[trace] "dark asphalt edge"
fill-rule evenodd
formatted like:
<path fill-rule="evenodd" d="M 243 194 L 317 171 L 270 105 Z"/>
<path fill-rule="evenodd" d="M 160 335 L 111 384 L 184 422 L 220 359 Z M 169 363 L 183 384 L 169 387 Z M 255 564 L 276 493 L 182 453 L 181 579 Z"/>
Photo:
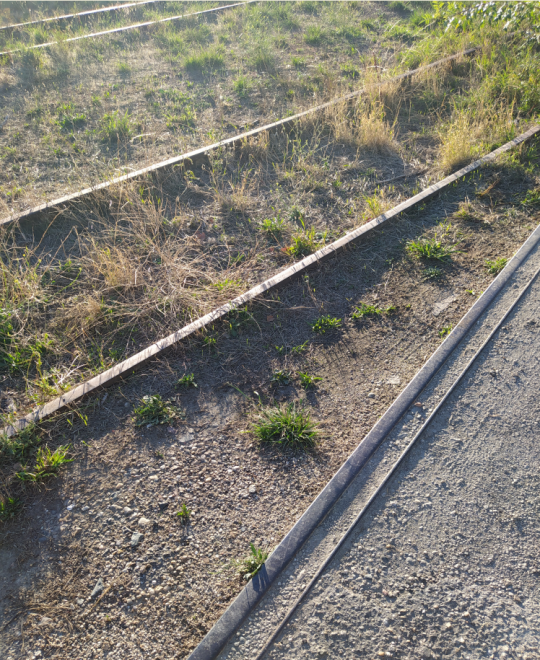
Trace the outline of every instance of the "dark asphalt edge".
<path fill-rule="evenodd" d="M 188 660 L 214 660 L 245 620 L 254 610 L 270 587 L 300 550 L 311 534 L 321 523 L 377 449 L 447 359 L 503 289 L 540 241 L 540 224 L 533 232 L 506 266 L 414 377 L 336 473 L 277 547 L 255 577 L 246 586 L 190 655 Z"/>

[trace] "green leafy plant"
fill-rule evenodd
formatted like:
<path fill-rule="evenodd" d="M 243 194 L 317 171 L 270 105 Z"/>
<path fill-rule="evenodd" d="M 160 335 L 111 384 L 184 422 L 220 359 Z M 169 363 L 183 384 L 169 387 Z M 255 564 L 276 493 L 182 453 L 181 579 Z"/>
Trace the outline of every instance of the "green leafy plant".
<path fill-rule="evenodd" d="M 315 252 L 325 243 L 327 232 L 315 232 L 315 229 L 312 229 L 307 232 L 296 234 L 292 239 L 292 245 L 287 248 L 286 252 L 292 256 L 297 257 L 307 256 Z"/>
<path fill-rule="evenodd" d="M 521 203 L 523 205 L 540 205 L 540 188 L 532 190 L 528 190 L 524 198 Z"/>
<path fill-rule="evenodd" d="M 129 63 L 127 62 L 119 62 L 117 65 L 117 69 L 118 73 L 122 76 L 127 76 L 131 74 L 131 67 Z"/>
<path fill-rule="evenodd" d="M 448 326 L 444 326 L 438 333 L 439 337 L 443 338 L 449 334 L 451 333 L 453 325 L 449 325 Z"/>
<path fill-rule="evenodd" d="M 309 411 L 302 408 L 297 409 L 296 403 L 290 403 L 282 407 L 275 407 L 263 411 L 253 425 L 253 432 L 261 443 L 266 443 L 294 447 L 311 447 L 316 443 L 317 430 L 311 419 Z"/>
<path fill-rule="evenodd" d="M 224 53 L 222 47 L 217 47 L 215 48 L 210 48 L 188 56 L 184 59 L 184 66 L 186 70 L 195 73 L 204 73 L 207 71 L 218 69 L 224 66 Z"/>
<path fill-rule="evenodd" d="M 251 87 L 251 81 L 248 77 L 244 75 L 240 75 L 233 83 L 233 87 L 235 91 L 239 96 L 243 98 L 247 96 Z"/>
<path fill-rule="evenodd" d="M 325 37 L 325 36 L 322 30 L 319 26 L 309 26 L 304 36 L 304 40 L 307 44 L 315 46 L 321 44 Z"/>
<path fill-rule="evenodd" d="M 436 239 L 422 239 L 417 241 L 409 241 L 406 248 L 408 252 L 415 256 L 426 259 L 441 260 L 445 260 L 450 258 L 452 253 L 456 252 L 455 247 L 442 245 L 442 242 Z"/>
<path fill-rule="evenodd" d="M 360 303 L 360 306 L 356 307 L 354 311 L 351 315 L 351 318 L 357 320 L 365 317 L 381 315 L 382 314 L 389 314 L 393 313 L 396 309 L 396 307 L 392 305 L 386 308 L 380 308 L 375 305 L 369 305 L 364 303 Z"/>
<path fill-rule="evenodd" d="M 3 500 L 0 500 L 0 522 L 6 522 L 14 518 L 22 508 L 22 503 L 18 498 L 9 497 Z"/>
<path fill-rule="evenodd" d="M 191 510 L 188 509 L 185 503 L 183 503 L 180 509 L 176 514 L 181 520 L 184 524 L 187 523 L 190 518 L 191 514 Z"/>
<path fill-rule="evenodd" d="M 423 269 L 423 279 L 425 280 L 434 279 L 438 279 L 443 275 L 443 271 L 440 268 L 436 267 L 430 267 Z"/>
<path fill-rule="evenodd" d="M 291 377 L 291 373 L 287 371 L 279 370 L 274 372 L 271 379 L 271 383 L 278 385 L 289 385 Z"/>
<path fill-rule="evenodd" d="M 193 373 L 189 374 L 184 374 L 177 382 L 177 386 L 183 387 L 187 389 L 191 387 L 197 388 L 198 386 L 196 382 L 195 383 L 195 378 Z"/>
<path fill-rule="evenodd" d="M 277 215 L 277 217 L 264 219 L 261 223 L 261 230 L 270 234 L 278 236 L 281 234 L 285 227 L 285 221 Z"/>
<path fill-rule="evenodd" d="M 146 395 L 142 397 L 141 405 L 134 409 L 135 414 L 136 426 L 141 426 L 145 425 L 150 426 L 159 425 L 169 423 L 180 416 L 180 410 L 169 401 L 164 401 L 159 393 L 154 395 Z"/>
<path fill-rule="evenodd" d="M 75 460 L 67 457 L 71 445 L 59 446 L 53 453 L 48 446 L 38 448 L 36 455 L 36 461 L 33 471 L 29 471 L 27 466 L 24 466 L 22 470 L 17 473 L 17 477 L 23 481 L 39 482 L 51 477 L 55 477 L 61 467 Z"/>
<path fill-rule="evenodd" d="M 133 136 L 133 127 L 131 117 L 127 109 L 124 115 L 120 115 L 118 110 L 111 113 L 107 113 L 102 117 L 99 131 L 103 140 L 111 142 L 119 142 L 126 141 Z"/>
<path fill-rule="evenodd" d="M 326 316 L 322 316 L 310 323 L 310 325 L 313 331 L 319 334 L 323 334 L 330 330 L 340 329 L 342 325 L 342 319 L 341 319 L 327 315 Z"/>
<path fill-rule="evenodd" d="M 291 354 L 293 354 L 297 355 L 302 353 L 306 351 L 308 347 L 308 340 L 305 341 L 305 342 L 301 344 L 291 348 Z"/>
<path fill-rule="evenodd" d="M 303 372 L 298 372 L 299 377 L 302 385 L 305 389 L 308 389 L 314 387 L 316 382 L 322 381 L 322 377 L 312 376 L 307 373 Z"/>
<path fill-rule="evenodd" d="M 15 435 L 11 437 L 4 435 L 0 435 L 0 462 L 11 461 L 18 461 L 22 462 L 26 460 L 30 454 L 41 442 L 41 438 L 37 432 L 37 427 L 33 424 L 29 424 Z"/>
<path fill-rule="evenodd" d="M 506 265 L 508 260 L 505 258 L 501 258 L 494 260 L 485 260 L 485 266 L 490 274 L 498 275 L 503 269 Z"/>
<path fill-rule="evenodd" d="M 269 552 L 264 550 L 255 548 L 254 544 L 250 542 L 250 554 L 245 559 L 238 563 L 238 570 L 246 581 L 251 580 L 258 572 L 264 564 L 269 555 Z"/>

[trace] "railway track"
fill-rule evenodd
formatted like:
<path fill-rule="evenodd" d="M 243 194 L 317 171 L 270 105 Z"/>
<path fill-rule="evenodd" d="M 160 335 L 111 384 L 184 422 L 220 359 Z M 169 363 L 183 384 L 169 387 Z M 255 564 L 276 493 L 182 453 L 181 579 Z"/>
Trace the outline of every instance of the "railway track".
<path fill-rule="evenodd" d="M 74 19 L 82 19 L 99 14 L 129 9 L 162 2 L 164 0 L 142 0 L 139 2 L 128 3 L 95 9 L 86 11 L 47 18 L 15 24 L 0 26 L 0 31 L 13 31 L 43 24 L 47 24 L 53 22 L 66 21 Z"/>
<path fill-rule="evenodd" d="M 470 173 L 495 160 L 501 155 L 510 151 L 540 133 L 539 124 L 499 148 L 426 189 L 362 226 L 348 233 L 343 237 L 308 256 L 227 303 L 216 309 L 111 368 L 38 408 L 33 412 L 3 429 L 3 433 L 10 437 L 30 424 L 38 422 L 77 402 L 83 397 L 104 387 L 129 374 L 150 360 L 163 353 L 179 342 L 218 320 L 230 312 L 243 306 L 272 289 L 294 279 L 317 263 L 339 252 L 344 248 L 383 224 L 424 202 L 455 183 Z"/>
<path fill-rule="evenodd" d="M 469 375 L 485 357 L 485 353 L 531 290 L 540 275 L 538 264 L 539 225 L 519 251 L 400 395 L 316 499 L 273 553 L 260 572 L 246 587 L 190 656 L 190 660 L 232 659 L 249 656 L 258 660 L 268 657 L 303 657 L 303 653 L 315 651 L 319 657 L 330 657 L 339 650 L 322 646 L 321 638 L 342 638 L 347 633 L 346 649 L 350 650 L 363 635 L 352 622 L 348 632 L 309 627 L 324 615 L 325 609 L 333 607 L 332 582 L 339 582 L 338 571 L 355 564 L 360 572 L 369 570 L 361 559 L 360 525 L 369 530 L 374 514 L 365 520 L 377 504 L 379 513 L 395 504 L 386 500 L 389 484 L 422 440 L 432 443 L 451 418 L 448 407 L 455 411 L 456 394 L 464 395 L 464 380 L 468 377 L 467 386 L 478 386 L 479 378 Z M 381 589 L 390 609 L 397 594 L 375 586 L 375 577 L 355 575 L 360 593 L 367 582 L 369 591 Z M 424 406 L 433 406 L 412 433 L 405 415 L 414 416 L 420 396 Z M 385 456 L 391 456 L 391 466 L 388 470 L 380 452 L 370 470 L 365 465 L 384 444 Z M 395 449 L 396 438 L 407 435 L 406 446 L 396 454 Z M 309 613 L 298 614 L 316 588 Z M 521 306 L 533 325 L 538 311 Z M 391 647 L 391 651 L 379 651 L 380 656 L 394 657 L 395 647 L 387 643 L 383 648 Z M 421 657 L 432 658 L 428 645 L 417 649 Z M 497 300 L 498 307 L 506 305 L 502 316 L 492 309 Z M 279 622 L 267 636 L 268 625 L 277 618 Z M 361 606 L 352 606 L 346 610 L 351 617 Z M 385 547 L 401 552 L 395 541 Z M 338 615 L 340 628 L 348 627 L 342 616 Z M 437 583 L 433 569 L 427 583 Z M 407 582 L 415 582 L 419 579 L 415 571 Z M 348 585 L 350 600 L 358 596 Z M 414 542 L 400 538 L 399 545 Z M 514 322 L 514 328 L 522 328 L 521 322 Z M 463 616 L 467 619 L 473 616 L 468 610 Z M 408 644 L 417 639 L 411 635 Z M 345 559 L 354 554 L 354 561 Z M 339 586 L 339 595 L 346 595 Z"/>
<path fill-rule="evenodd" d="M 220 148 L 230 148 L 239 145 L 245 140 L 256 137 L 266 132 L 270 133 L 293 127 L 300 119 L 323 111 L 337 104 L 354 100 L 366 92 L 365 88 L 350 93 L 278 121 L 253 129 L 219 141 L 210 145 L 165 160 L 104 182 L 52 200 L 0 219 L 0 226 L 19 220 L 29 220 L 49 211 L 57 212 L 70 203 L 80 201 L 99 191 L 164 170 L 185 164 L 191 167 L 209 163 L 208 155 Z M 418 68 L 410 70 L 377 84 L 378 86 L 407 79 L 461 58 L 471 56 L 482 48 L 478 46 L 459 52 Z M 231 5 L 223 8 L 233 7 L 239 5 Z"/>
<path fill-rule="evenodd" d="M 110 35 L 138 29 L 147 29 L 162 24 L 173 21 L 180 20 L 184 18 L 203 15 L 228 9 L 251 3 L 258 0 L 245 0 L 247 1 L 201 11 L 169 17 L 153 21 L 148 21 L 118 28 L 96 32 L 66 39 L 61 43 L 69 43 L 87 39 Z M 41 49 L 58 44 L 57 40 L 29 47 L 28 50 Z M 0 56 L 7 56 L 15 54 L 21 50 L 18 49 L 14 50 L 0 52 Z"/>

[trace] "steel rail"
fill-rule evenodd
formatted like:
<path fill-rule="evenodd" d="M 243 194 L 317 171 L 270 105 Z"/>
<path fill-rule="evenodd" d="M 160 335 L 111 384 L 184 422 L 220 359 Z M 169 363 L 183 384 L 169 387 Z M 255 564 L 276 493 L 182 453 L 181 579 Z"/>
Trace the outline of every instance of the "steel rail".
<path fill-rule="evenodd" d="M 61 43 L 68 43 L 90 38 L 92 38 L 124 32 L 130 30 L 150 27 L 172 21 L 180 20 L 184 18 L 215 12 L 240 6 L 250 4 L 260 0 L 246 0 L 234 4 L 203 10 L 196 12 L 169 17 L 153 21 L 149 21 L 122 27 L 69 38 L 61 41 Z M 28 50 L 45 48 L 60 43 L 58 40 L 32 46 L 27 49 Z M 0 57 L 15 54 L 23 49 L 16 49 L 14 50 L 0 52 Z"/>
<path fill-rule="evenodd" d="M 263 294 L 267 291 L 289 281 L 326 258 L 335 255 L 356 240 L 404 212 L 425 201 L 480 167 L 495 160 L 498 156 L 511 150 L 540 133 L 540 125 L 536 125 L 524 133 L 455 173 L 436 183 L 364 225 L 348 233 L 344 236 L 292 265 L 232 300 L 168 336 L 158 341 L 127 359 L 47 403 L 0 431 L 10 438 L 28 425 L 42 420 L 73 404 L 88 394 L 109 385 L 119 379 L 128 375 L 151 359 L 162 353 L 182 340 Z"/>
<path fill-rule="evenodd" d="M 482 49 L 481 45 L 459 52 L 418 68 L 407 71 L 401 74 L 316 106 L 291 116 L 239 134 L 204 147 L 168 159 L 81 190 L 75 192 L 0 219 L 0 226 L 18 220 L 25 220 L 49 210 L 57 210 L 68 203 L 121 183 L 126 182 L 163 169 L 187 163 L 191 166 L 208 163 L 208 154 L 220 148 L 231 146 L 266 132 L 272 133 L 285 127 L 292 125 L 300 119 L 331 107 L 336 104 L 350 101 L 364 94 L 371 88 L 377 88 L 389 83 L 404 80 L 462 57 L 469 56 Z M 257 0 L 248 0 L 252 2 Z"/>
<path fill-rule="evenodd" d="M 252 660 L 262 660 L 303 601 L 324 573 L 375 500 L 379 495 L 400 466 L 418 439 L 424 432 L 453 392 L 509 316 L 515 307 L 529 289 L 540 273 L 539 267 L 523 288 L 502 317 L 494 327 L 480 347 L 454 381 L 432 412 L 372 494 L 369 499 L 329 554 L 319 567 L 309 583 L 288 611 L 282 621 L 274 630 L 262 649 Z"/>
<path fill-rule="evenodd" d="M 90 16 L 95 14 L 142 6 L 150 4 L 156 4 L 160 2 L 164 2 L 164 0 L 144 0 L 140 2 L 134 2 L 100 8 L 92 10 L 59 16 L 55 16 L 22 23 L 0 26 L 0 31 L 5 30 L 16 30 L 43 23 L 58 21 Z"/>

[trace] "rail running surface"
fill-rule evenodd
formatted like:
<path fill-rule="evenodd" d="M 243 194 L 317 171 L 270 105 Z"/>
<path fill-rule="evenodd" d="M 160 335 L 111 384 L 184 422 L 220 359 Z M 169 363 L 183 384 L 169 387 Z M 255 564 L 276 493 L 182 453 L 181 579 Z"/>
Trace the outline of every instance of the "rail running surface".
<path fill-rule="evenodd" d="M 384 223 L 430 198 L 471 172 L 494 160 L 500 155 L 511 150 L 540 133 L 540 125 L 536 125 L 521 135 L 483 157 L 405 201 L 366 224 L 348 233 L 336 241 L 308 256 L 227 303 L 153 344 L 127 359 L 48 403 L 3 429 L 2 433 L 11 437 L 30 424 L 39 422 L 81 399 L 82 397 L 123 377 L 188 336 L 221 318 L 229 312 L 242 306 L 253 300 L 267 291 L 292 279 L 318 262 L 335 254 L 351 243 Z"/>
<path fill-rule="evenodd" d="M 375 500 L 381 493 L 391 478 L 396 472 L 417 441 L 422 435 L 450 396 L 504 323 L 515 307 L 529 289 L 540 273 L 539 267 L 508 308 L 502 317 L 476 352 L 445 393 L 437 405 L 394 464 L 386 474 L 359 513 L 336 544 L 334 548 L 320 565 L 312 579 L 288 611 L 280 623 L 274 630 L 262 648 L 252 660 L 263 660 L 271 647 L 292 617 L 304 599 L 309 593 L 336 556 Z"/>
<path fill-rule="evenodd" d="M 192 166 L 208 161 L 208 154 L 217 149 L 233 145 L 266 132 L 272 132 L 286 127 L 293 124 L 300 119 L 328 108 L 336 104 L 352 100 L 360 96 L 366 92 L 366 87 L 362 89 L 313 107 L 291 116 L 263 126 L 245 132 L 184 154 L 179 155 L 118 177 L 113 178 L 92 187 L 86 188 L 0 219 L 0 226 L 18 220 L 27 219 L 34 215 L 63 206 L 70 202 L 115 185 L 132 180 L 168 167 L 177 166 L 183 163 L 188 163 Z M 405 79 L 465 56 L 469 56 L 480 50 L 482 46 L 477 46 L 454 54 L 415 69 L 409 70 L 399 75 L 377 83 L 375 87 Z M 237 6 L 231 5 L 220 9 Z M 248 0 L 252 2 L 257 0 Z"/>
<path fill-rule="evenodd" d="M 44 23 L 71 19 L 88 16 L 100 13 L 108 12 L 142 6 L 161 2 L 164 0 L 144 0 L 140 2 L 134 2 L 100 8 L 92 10 L 59 16 L 55 16 L 47 18 L 17 24 L 13 24 L 4 26 L 0 26 L 0 30 L 14 30 Z"/>
<path fill-rule="evenodd" d="M 219 11 L 257 2 L 259 0 L 247 0 L 230 5 L 222 6 L 196 12 L 169 17 L 153 21 L 149 21 L 131 25 L 74 37 L 63 40 L 62 43 L 66 43 L 113 34 L 135 29 L 145 28 L 171 21 L 179 20 L 185 18 Z M 28 48 L 28 50 L 44 48 L 57 44 L 57 40 L 46 43 L 35 45 Z M 16 49 L 16 50 L 0 52 L 0 56 L 5 56 L 15 54 L 22 49 Z"/>

